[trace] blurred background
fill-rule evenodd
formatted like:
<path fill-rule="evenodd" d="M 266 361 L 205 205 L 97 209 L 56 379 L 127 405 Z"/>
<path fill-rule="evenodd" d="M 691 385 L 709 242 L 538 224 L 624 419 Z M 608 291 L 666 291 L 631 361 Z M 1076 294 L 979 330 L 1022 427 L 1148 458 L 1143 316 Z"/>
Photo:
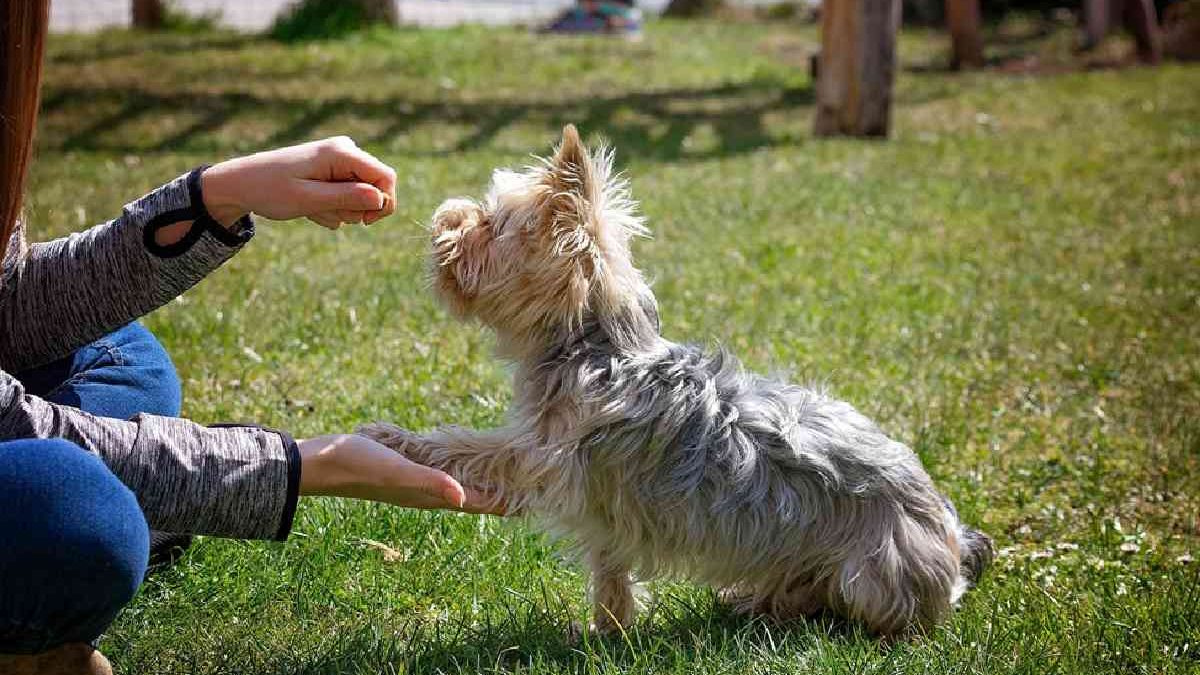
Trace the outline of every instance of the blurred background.
<path fill-rule="evenodd" d="M 328 232 L 311 224 L 260 222 L 253 242 L 202 284 L 145 319 L 170 352 L 184 383 L 184 414 L 197 421 L 250 420 L 309 437 L 384 418 L 418 431 L 449 423 L 482 428 L 502 424 L 511 387 L 486 331 L 449 318 L 429 293 L 426 221 L 444 198 L 482 195 L 492 171 L 547 154 L 566 123 L 576 124 L 588 143 L 610 142 L 654 235 L 634 242 L 636 260 L 653 282 L 667 339 L 727 346 L 753 370 L 824 383 L 914 450 L 965 519 L 996 538 L 999 561 L 943 630 L 891 650 L 824 617 L 783 627 L 733 616 L 706 588 L 674 582 L 656 585 L 659 600 L 630 634 L 613 643 L 566 637 L 588 614 L 584 577 L 562 548 L 519 521 L 431 514 L 332 500 L 306 500 L 287 546 L 202 539 L 177 566 L 151 579 L 100 645 L 121 673 L 476 673 L 782 673 L 1195 674 L 1200 657 L 1200 279 L 1200 0 L 753 0 L 54 0 L 36 152 L 27 199 L 31 239 L 46 240 L 114 217 L 124 204 L 197 165 L 260 150 L 345 133 L 398 170 L 397 214 L 373 226 Z"/>
<path fill-rule="evenodd" d="M 198 21 L 249 32 L 264 31 L 308 5 L 310 20 L 336 22 L 347 25 L 356 13 L 364 20 L 416 26 L 449 26 L 469 23 L 488 24 L 536 24 L 562 13 L 574 0 L 301 0 L 58 0 L 52 4 L 52 26 L 57 31 L 92 31 L 105 28 L 139 26 L 148 28 Z M 948 21 L 951 30 L 972 34 L 958 37 L 968 42 L 980 40 L 980 14 L 993 21 L 1015 11 L 1034 11 L 1047 18 L 1057 14 L 1060 19 L 1069 18 L 1080 25 L 1084 47 L 1094 47 L 1114 25 L 1125 25 L 1138 40 L 1165 41 L 1169 55 L 1200 58 L 1194 4 L 1188 0 L 1083 0 L 1079 3 L 1056 0 L 902 0 L 904 21 L 931 26 Z M 822 0 L 640 0 L 638 9 L 650 15 L 690 16 L 733 8 L 756 10 L 765 16 L 818 18 Z M 1167 34 L 1153 37 L 1145 33 L 1158 33 L 1165 25 Z M 979 46 L 968 44 L 967 51 L 978 50 Z M 968 53 L 968 62 L 977 57 Z"/>

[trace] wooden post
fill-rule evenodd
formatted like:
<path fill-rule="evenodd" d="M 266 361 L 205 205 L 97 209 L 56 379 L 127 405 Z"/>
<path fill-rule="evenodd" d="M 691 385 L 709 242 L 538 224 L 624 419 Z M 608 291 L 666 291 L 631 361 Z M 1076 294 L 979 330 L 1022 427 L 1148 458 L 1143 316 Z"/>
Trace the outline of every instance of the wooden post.
<path fill-rule="evenodd" d="M 1162 42 L 1163 56 L 1170 58 L 1184 60 L 1200 60 L 1200 6 L 1186 3 L 1175 3 L 1164 9 Z"/>
<path fill-rule="evenodd" d="M 1083 0 L 1082 9 L 1084 24 L 1084 49 L 1091 49 L 1096 47 L 1106 36 L 1109 30 L 1113 11 L 1110 0 Z"/>
<path fill-rule="evenodd" d="M 980 0 L 946 0 L 945 8 L 947 25 L 951 36 L 952 49 L 951 66 L 954 70 L 979 68 L 984 65 L 983 50 L 983 42 L 981 34 L 981 17 Z"/>
<path fill-rule="evenodd" d="M 1123 0 L 1123 18 L 1125 26 L 1132 34 L 1135 41 L 1138 58 L 1145 63 L 1156 64 L 1162 61 L 1162 48 L 1158 25 L 1156 10 L 1152 0 Z"/>
<path fill-rule="evenodd" d="M 817 108 L 814 126 L 815 135 L 887 136 L 889 132 L 891 101 L 896 59 L 896 36 L 900 20 L 900 0 L 826 0 L 822 9 L 822 43 L 816 92 Z"/>
<path fill-rule="evenodd" d="M 691 18 L 710 14 L 718 9 L 721 4 L 721 0 L 670 0 L 663 12 L 663 17 L 680 18 Z"/>
<path fill-rule="evenodd" d="M 161 27 L 164 22 L 165 9 L 162 0 L 132 0 L 132 24 L 135 28 L 148 29 L 156 29 Z"/>
<path fill-rule="evenodd" d="M 1162 37 L 1158 26 L 1157 15 L 1153 0 L 1083 0 L 1084 38 L 1084 49 L 1094 49 L 1107 35 L 1114 24 L 1121 23 L 1130 32 L 1134 39 L 1139 59 L 1147 63 L 1159 63 L 1162 58 Z"/>
<path fill-rule="evenodd" d="M 399 26 L 399 17 L 395 0 L 358 0 L 364 11 L 368 19 L 373 22 L 382 22 L 392 26 Z"/>

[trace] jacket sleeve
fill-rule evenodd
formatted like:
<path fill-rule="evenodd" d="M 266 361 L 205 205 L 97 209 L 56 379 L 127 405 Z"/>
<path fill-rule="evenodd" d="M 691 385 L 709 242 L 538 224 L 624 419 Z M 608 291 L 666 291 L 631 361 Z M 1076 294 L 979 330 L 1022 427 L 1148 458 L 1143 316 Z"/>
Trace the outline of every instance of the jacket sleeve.
<path fill-rule="evenodd" d="M 161 530 L 248 539 L 286 539 L 291 528 L 299 491 L 301 461 L 296 443 L 285 433 L 252 426 L 205 427 L 183 419 L 140 414 L 129 421 L 97 417 L 70 407 L 57 405 L 27 394 L 19 380 L 0 370 L 0 439 L 63 438 L 100 457 L 108 467 L 137 497 L 150 527 Z"/>
<path fill-rule="evenodd" d="M 204 205 L 200 187 L 203 166 L 127 205 L 117 219 L 51 242 L 34 245 L 6 256 L 0 282 L 0 369 L 16 372 L 52 361 L 148 313 L 180 295 L 233 256 L 254 233 L 249 216 L 227 229 L 212 219 Z M 191 226 L 181 241 L 168 247 L 155 244 L 155 233 L 163 227 L 190 220 Z M 14 240 L 9 247 L 22 244 Z"/>

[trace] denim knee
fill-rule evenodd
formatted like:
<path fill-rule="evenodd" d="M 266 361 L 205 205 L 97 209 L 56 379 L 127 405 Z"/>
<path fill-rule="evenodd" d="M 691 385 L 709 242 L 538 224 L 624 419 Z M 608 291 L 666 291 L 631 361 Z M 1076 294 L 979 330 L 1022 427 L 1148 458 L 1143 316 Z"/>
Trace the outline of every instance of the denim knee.
<path fill-rule="evenodd" d="M 130 369 L 135 380 L 136 396 L 140 399 L 139 412 L 162 416 L 176 417 L 181 414 L 182 390 L 178 374 L 168 353 L 155 336 L 145 327 L 135 321 L 104 338 L 118 350 L 126 368 Z"/>
<path fill-rule="evenodd" d="M 131 601 L 144 577 L 149 551 L 148 526 L 134 496 L 97 457 L 64 440 L 35 440 L 0 442 L 0 491 L 6 503 L 0 515 L 0 611 L 0 653 L 38 653 L 65 643 L 94 641 L 110 625 L 122 607 Z"/>

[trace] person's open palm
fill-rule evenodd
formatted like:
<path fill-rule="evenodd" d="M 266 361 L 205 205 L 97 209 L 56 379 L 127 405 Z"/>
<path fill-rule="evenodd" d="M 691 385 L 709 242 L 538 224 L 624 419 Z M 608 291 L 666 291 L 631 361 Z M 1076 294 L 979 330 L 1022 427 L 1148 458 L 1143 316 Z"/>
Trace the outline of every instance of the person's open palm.
<path fill-rule="evenodd" d="M 302 440 L 298 442 L 302 460 L 300 492 L 304 495 L 353 497 L 413 508 L 432 509 L 450 509 L 473 513 L 503 514 L 506 509 L 488 494 L 461 485 L 454 478 L 439 470 L 413 462 L 402 455 L 364 436 L 352 434 L 338 434 Z"/>

